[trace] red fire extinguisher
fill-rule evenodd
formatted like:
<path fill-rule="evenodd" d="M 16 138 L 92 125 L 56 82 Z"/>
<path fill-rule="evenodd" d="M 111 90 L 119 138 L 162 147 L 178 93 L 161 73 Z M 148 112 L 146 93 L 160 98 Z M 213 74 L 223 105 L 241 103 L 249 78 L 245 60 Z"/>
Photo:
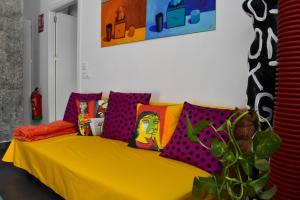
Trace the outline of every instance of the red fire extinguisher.
<path fill-rule="evenodd" d="M 32 112 L 32 120 L 42 120 L 42 95 L 40 93 L 38 88 L 34 88 L 36 89 L 32 92 L 31 96 Z"/>

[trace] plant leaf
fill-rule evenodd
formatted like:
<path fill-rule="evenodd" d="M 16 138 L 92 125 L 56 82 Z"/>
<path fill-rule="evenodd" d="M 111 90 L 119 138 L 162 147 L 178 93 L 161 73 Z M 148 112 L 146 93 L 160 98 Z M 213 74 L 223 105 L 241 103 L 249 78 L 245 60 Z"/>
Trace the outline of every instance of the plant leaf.
<path fill-rule="evenodd" d="M 223 143 L 218 141 L 216 138 L 212 138 L 211 141 L 212 145 L 212 149 L 211 149 L 214 155 L 219 158 L 223 156 L 225 152 L 225 148 L 226 148 L 224 144 Z"/>
<path fill-rule="evenodd" d="M 244 158 L 250 163 L 254 163 L 254 160 L 255 156 L 253 152 L 250 153 L 244 154 L 243 153 L 243 158 Z"/>
<path fill-rule="evenodd" d="M 275 186 L 274 186 L 269 190 L 265 191 L 259 194 L 260 199 L 266 199 L 266 200 L 270 199 L 275 195 L 277 191 L 277 187 Z"/>
<path fill-rule="evenodd" d="M 245 187 L 244 190 L 245 197 L 246 196 L 251 197 L 256 197 L 257 195 L 253 188 L 248 186 L 249 187 Z"/>
<path fill-rule="evenodd" d="M 216 195 L 217 187 L 217 186 L 213 178 L 214 177 L 195 177 L 194 180 L 192 193 L 194 197 L 197 197 L 199 199 L 207 193 L 214 195 Z"/>
<path fill-rule="evenodd" d="M 193 131 L 195 135 L 199 134 L 202 130 L 209 126 L 210 126 L 210 125 L 209 121 L 205 120 L 198 122 L 195 126 Z"/>
<path fill-rule="evenodd" d="M 261 171 L 265 171 L 264 172 L 269 170 L 269 162 L 265 159 L 258 159 L 260 160 L 255 160 L 255 163 L 254 164 L 257 169 Z"/>
<path fill-rule="evenodd" d="M 257 132 L 253 139 L 253 148 L 257 159 L 262 159 L 270 157 L 280 146 L 281 144 L 281 138 L 275 133 L 271 131 L 261 131 Z"/>
<path fill-rule="evenodd" d="M 250 182 L 249 185 L 254 189 L 256 193 L 259 193 L 264 187 L 267 183 L 268 179 L 268 173 L 265 174 L 259 178 L 255 180 Z"/>
<path fill-rule="evenodd" d="M 225 160 L 230 162 L 231 163 L 235 160 L 235 156 L 233 152 L 230 150 L 228 151 L 224 154 L 224 158 Z"/>
<path fill-rule="evenodd" d="M 243 170 L 247 176 L 251 176 L 253 171 L 253 167 L 252 166 L 248 161 L 249 160 L 247 160 L 241 156 L 239 157 L 239 161 L 241 165 Z"/>
<path fill-rule="evenodd" d="M 198 142 L 198 137 L 194 134 L 193 127 L 187 114 L 186 113 L 187 128 L 187 135 L 191 142 Z"/>

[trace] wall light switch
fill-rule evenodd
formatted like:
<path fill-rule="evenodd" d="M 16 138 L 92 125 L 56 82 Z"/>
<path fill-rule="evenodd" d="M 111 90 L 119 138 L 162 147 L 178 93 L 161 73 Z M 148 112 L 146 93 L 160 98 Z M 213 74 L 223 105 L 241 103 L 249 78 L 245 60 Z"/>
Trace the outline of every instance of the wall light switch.
<path fill-rule="evenodd" d="M 82 62 L 81 66 L 81 70 L 86 71 L 88 70 L 88 63 L 86 62 Z"/>

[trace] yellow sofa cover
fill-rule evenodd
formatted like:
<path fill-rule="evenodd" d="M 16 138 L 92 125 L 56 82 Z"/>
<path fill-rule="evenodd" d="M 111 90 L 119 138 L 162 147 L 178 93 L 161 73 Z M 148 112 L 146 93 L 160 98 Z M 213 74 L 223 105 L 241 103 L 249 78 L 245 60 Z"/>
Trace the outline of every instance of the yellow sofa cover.
<path fill-rule="evenodd" d="M 201 176 L 206 177 L 210 174 L 189 164 L 165 158 L 159 156 L 159 152 L 130 148 L 124 142 L 96 137 L 86 137 L 71 135 L 67 135 L 34 142 L 24 142 L 13 140 L 2 161 L 14 162 L 14 165 L 27 171 L 33 175 L 60 195 L 66 199 L 75 200 L 107 200 L 111 199 L 116 200 L 120 199 L 161 200 L 190 199 L 193 180 L 194 176 Z"/>

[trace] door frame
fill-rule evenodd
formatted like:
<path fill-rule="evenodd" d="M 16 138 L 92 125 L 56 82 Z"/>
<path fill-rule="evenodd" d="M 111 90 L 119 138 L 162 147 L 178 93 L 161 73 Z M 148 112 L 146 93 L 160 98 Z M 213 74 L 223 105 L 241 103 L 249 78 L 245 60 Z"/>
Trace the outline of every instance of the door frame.
<path fill-rule="evenodd" d="M 81 44 L 81 26 L 82 0 L 58 0 L 51 4 L 48 13 L 48 70 L 48 117 L 50 123 L 55 120 L 56 113 L 56 108 L 55 101 L 56 103 L 55 94 L 55 57 L 55 28 L 54 17 L 56 12 L 60 10 L 73 4 L 77 4 L 77 49 L 76 80 L 76 85 L 77 91 L 81 91 L 80 71 L 80 67 L 81 59 L 80 60 L 82 42 Z"/>
<path fill-rule="evenodd" d="M 24 56 L 23 65 L 23 82 L 24 80 L 23 95 L 24 99 L 23 104 L 23 109 L 24 115 L 23 120 L 24 124 L 31 124 L 31 100 L 30 98 L 32 90 L 32 84 L 33 56 L 33 41 L 32 36 L 33 38 L 32 31 L 32 21 L 27 19 L 23 19 L 24 29 L 24 47 L 23 58 Z"/>

